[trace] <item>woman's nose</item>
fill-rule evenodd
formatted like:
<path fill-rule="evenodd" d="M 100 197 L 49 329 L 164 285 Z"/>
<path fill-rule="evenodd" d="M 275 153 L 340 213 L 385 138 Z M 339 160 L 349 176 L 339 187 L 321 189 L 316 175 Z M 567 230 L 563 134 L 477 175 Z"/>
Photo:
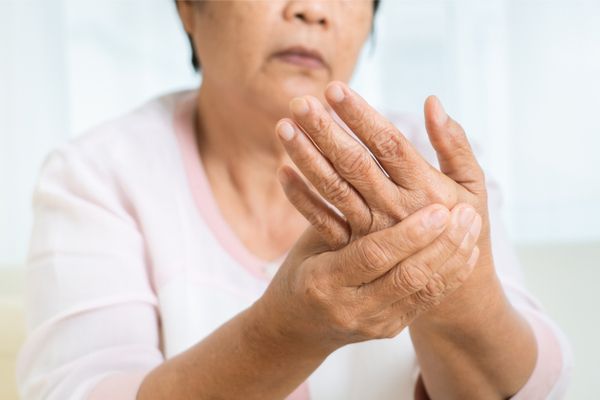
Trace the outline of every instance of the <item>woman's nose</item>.
<path fill-rule="evenodd" d="M 289 1 L 285 10 L 285 16 L 287 20 L 296 20 L 311 25 L 321 25 L 325 27 L 329 24 L 328 9 L 327 11 L 328 5 L 323 1 Z"/>

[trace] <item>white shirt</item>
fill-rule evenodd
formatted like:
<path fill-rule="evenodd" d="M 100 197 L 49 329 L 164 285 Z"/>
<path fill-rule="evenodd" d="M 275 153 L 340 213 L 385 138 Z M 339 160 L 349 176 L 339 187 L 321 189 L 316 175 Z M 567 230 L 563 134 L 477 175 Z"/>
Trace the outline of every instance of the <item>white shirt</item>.
<path fill-rule="evenodd" d="M 259 298 L 286 254 L 271 263 L 253 256 L 226 223 L 213 196 L 194 142 L 193 119 L 196 96 L 195 90 L 165 95 L 118 119 L 98 127 L 53 151 L 45 160 L 34 195 L 35 220 L 27 267 L 27 304 L 29 335 L 18 357 L 18 383 L 23 399 L 98 399 L 133 400 L 144 375 L 161 363 L 195 344 Z M 348 345 L 331 354 L 289 399 L 412 399 L 418 364 L 407 329 L 394 338 Z M 539 347 L 538 363 L 530 380 L 515 398 L 529 399 L 558 398 L 563 394 L 569 373 L 571 356 L 569 346 L 559 329 L 545 316 L 537 302 L 525 291 L 515 255 L 499 221 L 499 197 L 497 188 L 488 176 L 489 203 L 495 264 L 508 296 L 533 327 Z M 403 116 L 393 121 L 430 161 L 435 159 L 421 121 Z"/>

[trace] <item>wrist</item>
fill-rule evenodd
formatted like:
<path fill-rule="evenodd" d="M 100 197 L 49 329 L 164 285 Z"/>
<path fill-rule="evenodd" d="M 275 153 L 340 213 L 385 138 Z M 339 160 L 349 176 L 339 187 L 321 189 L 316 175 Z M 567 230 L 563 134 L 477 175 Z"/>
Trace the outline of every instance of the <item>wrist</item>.
<path fill-rule="evenodd" d="M 454 333 L 463 335 L 473 332 L 477 332 L 488 327 L 490 323 L 501 320 L 504 315 L 511 312 L 512 308 L 504 293 L 500 282 L 495 273 L 493 265 L 479 265 L 471 278 L 459 289 L 445 298 L 441 304 L 424 313 L 411 324 L 411 331 L 426 330 L 432 332 Z"/>
<path fill-rule="evenodd" d="M 314 342 L 301 333 L 296 330 L 289 321 L 285 320 L 284 315 L 277 311 L 277 307 L 270 307 L 267 301 L 263 296 L 247 309 L 244 321 L 244 336 L 249 345 L 255 347 L 273 352 L 277 354 L 284 354 L 316 361 L 323 361 L 329 354 L 335 350 Z"/>

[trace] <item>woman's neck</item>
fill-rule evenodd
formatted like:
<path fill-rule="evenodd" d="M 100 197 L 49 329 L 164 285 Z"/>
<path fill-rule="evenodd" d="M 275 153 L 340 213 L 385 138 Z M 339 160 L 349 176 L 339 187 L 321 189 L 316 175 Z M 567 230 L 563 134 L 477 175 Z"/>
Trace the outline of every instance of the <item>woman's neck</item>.
<path fill-rule="evenodd" d="M 274 131 L 275 121 L 270 117 L 259 112 L 250 104 L 245 104 L 220 93 L 206 83 L 199 90 L 196 129 L 199 149 L 205 165 L 222 174 L 220 182 L 228 182 L 245 197 L 256 195 L 270 197 L 275 200 L 280 191 L 275 189 L 279 187 L 276 177 L 276 170 L 284 162 L 289 161 L 287 154 L 276 138 Z"/>
<path fill-rule="evenodd" d="M 220 94 L 204 83 L 199 92 L 196 125 L 199 150 L 207 176 L 224 217 L 249 248 L 253 247 L 248 236 L 255 235 L 257 241 L 281 241 L 274 244 L 273 254 L 277 255 L 292 245 L 297 237 L 288 237 L 290 229 L 294 232 L 291 236 L 299 235 L 306 226 L 306 222 L 285 197 L 284 193 L 277 180 L 276 170 L 283 163 L 291 164 L 289 157 L 277 139 L 273 129 L 277 120 L 256 110 L 252 104 L 243 104 Z M 270 258 L 267 249 L 254 251 L 266 258 Z M 282 226 L 282 219 L 291 222 Z M 260 249 L 261 245 L 257 244 L 254 249 Z"/>

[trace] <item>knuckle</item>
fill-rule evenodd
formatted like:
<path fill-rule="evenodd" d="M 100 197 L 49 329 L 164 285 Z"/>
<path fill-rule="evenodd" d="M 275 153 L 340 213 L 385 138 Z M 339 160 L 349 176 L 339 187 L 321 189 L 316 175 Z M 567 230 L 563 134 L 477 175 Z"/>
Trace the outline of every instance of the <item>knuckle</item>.
<path fill-rule="evenodd" d="M 311 126 L 309 127 L 310 131 L 309 133 L 317 134 L 321 135 L 325 132 L 331 131 L 332 126 L 332 122 L 330 118 L 325 116 L 321 114 L 317 114 L 312 120 Z"/>
<path fill-rule="evenodd" d="M 374 272 L 378 271 L 387 262 L 388 258 L 386 249 L 377 241 L 366 236 L 361 241 L 357 242 L 357 250 L 360 260 L 362 260 L 363 266 L 367 271 Z"/>
<path fill-rule="evenodd" d="M 372 222 L 373 220 L 371 214 L 365 210 L 366 211 L 347 212 L 346 215 L 349 222 L 352 228 L 352 235 L 353 239 L 363 237 L 368 234 L 371 230 Z"/>
<path fill-rule="evenodd" d="M 356 327 L 351 333 L 362 340 L 369 340 L 378 339 L 382 337 L 382 333 L 379 328 L 375 325 L 369 324 L 362 324 Z"/>
<path fill-rule="evenodd" d="M 416 292 L 407 297 L 405 301 L 405 304 L 409 311 L 410 310 L 422 310 L 423 308 L 423 302 L 421 301 L 420 294 L 419 292 Z"/>
<path fill-rule="evenodd" d="M 449 139 L 454 148 L 462 148 L 468 146 L 468 142 L 465 131 L 462 126 L 459 122 L 453 119 L 449 119 L 447 129 Z"/>
<path fill-rule="evenodd" d="M 422 309 L 427 309 L 433 305 L 436 305 L 440 303 L 442 296 L 446 289 L 446 285 L 438 274 L 438 277 L 434 277 L 420 290 L 414 294 L 415 302 L 415 306 Z"/>
<path fill-rule="evenodd" d="M 357 319 L 353 317 L 350 313 L 343 309 L 337 309 L 331 311 L 329 318 L 331 326 L 337 331 L 344 334 L 346 336 L 354 337 L 358 336 L 361 329 Z"/>
<path fill-rule="evenodd" d="M 392 339 L 399 335 L 408 325 L 407 321 L 406 323 L 407 318 L 403 315 L 402 317 L 388 328 L 381 337 L 383 339 Z"/>
<path fill-rule="evenodd" d="M 364 107 L 360 107 L 355 103 L 351 111 L 346 117 L 347 124 L 355 129 L 359 129 L 359 130 L 363 129 L 368 128 L 369 122 L 369 118 L 367 118 L 367 111 Z"/>
<path fill-rule="evenodd" d="M 455 189 L 452 187 L 455 185 L 444 180 L 444 182 L 440 185 L 429 185 L 425 190 L 423 195 L 428 199 L 428 203 L 433 203 L 442 204 L 447 207 L 451 208 L 457 203 L 458 199 L 458 195 Z"/>
<path fill-rule="evenodd" d="M 304 296 L 308 301 L 310 304 L 317 305 L 321 305 L 325 303 L 326 298 L 323 293 L 321 289 L 316 286 L 305 286 L 304 292 Z"/>
<path fill-rule="evenodd" d="M 469 188 L 476 189 L 479 193 L 485 186 L 485 177 L 483 172 L 481 168 L 475 159 L 470 163 L 466 163 L 463 167 L 458 170 L 461 175 L 466 177 L 465 183 Z M 473 156 L 469 154 L 463 154 L 461 158 L 473 158 Z"/>
<path fill-rule="evenodd" d="M 390 317 L 386 318 L 384 323 L 382 323 L 380 328 L 379 328 L 377 333 L 378 339 L 387 339 L 395 337 L 397 333 L 399 320 L 396 315 L 390 315 Z"/>
<path fill-rule="evenodd" d="M 395 269 L 393 277 L 393 284 L 396 289 L 406 289 L 412 292 L 416 292 L 422 289 L 428 283 L 428 276 L 422 269 L 411 263 L 402 263 L 398 268 Z"/>
<path fill-rule="evenodd" d="M 342 153 L 338 158 L 336 165 L 342 175 L 360 178 L 364 177 L 369 170 L 373 161 L 367 152 L 362 149 L 350 149 Z"/>
<path fill-rule="evenodd" d="M 325 212 L 319 212 L 311 211 L 306 213 L 306 217 L 310 224 L 319 229 L 330 226 L 331 224 L 331 219 Z"/>
<path fill-rule="evenodd" d="M 319 272 L 319 268 L 313 268 L 308 270 L 304 275 L 304 278 L 302 284 L 304 298 L 311 304 L 319 306 L 319 308 L 328 303 L 328 299 L 329 297 L 324 289 L 324 279 L 327 278 L 322 276 Z"/>
<path fill-rule="evenodd" d="M 457 120 L 450 119 L 449 133 L 449 137 L 454 147 L 459 149 L 464 152 L 472 153 L 471 146 L 465 130 L 461 124 Z"/>
<path fill-rule="evenodd" d="M 440 297 L 445 291 L 447 286 L 445 280 L 438 274 L 434 274 L 433 278 L 424 286 L 423 290 L 428 297 L 432 299 Z"/>
<path fill-rule="evenodd" d="M 405 205 L 406 211 L 409 215 L 415 212 L 431 203 L 427 191 L 421 188 L 416 188 L 412 189 L 410 187 L 405 196 Z M 408 181 L 414 182 L 418 182 L 423 181 L 412 172 L 408 172 L 406 175 Z"/>
<path fill-rule="evenodd" d="M 371 232 L 379 231 L 390 227 L 397 223 L 398 223 L 398 218 L 395 218 L 388 213 L 376 209 L 372 211 L 372 217 L 370 229 Z"/>
<path fill-rule="evenodd" d="M 472 185 L 472 192 L 480 197 L 480 198 L 487 199 L 487 179 L 485 173 L 478 164 L 476 172 L 474 170 L 474 181 Z"/>
<path fill-rule="evenodd" d="M 396 198 L 394 202 L 393 215 L 395 217 L 400 221 L 402 221 L 409 217 L 413 212 L 409 211 L 414 208 L 412 201 L 412 193 L 408 192 L 403 189 L 399 189 Z"/>
<path fill-rule="evenodd" d="M 466 282 L 470 275 L 472 271 L 472 268 L 471 268 L 465 264 L 462 264 L 455 276 L 454 281 L 454 286 L 456 287 L 460 286 Z"/>
<path fill-rule="evenodd" d="M 398 332 L 398 328 L 394 327 L 395 328 L 391 328 L 384 333 L 381 338 L 384 339 L 392 339 L 397 336 L 400 332 L 399 330 Z"/>
<path fill-rule="evenodd" d="M 351 187 L 340 177 L 337 174 L 333 173 L 323 181 L 322 188 L 323 195 L 335 204 L 339 204 L 343 203 L 348 199 L 352 192 Z"/>
<path fill-rule="evenodd" d="M 299 151 L 294 154 L 294 156 L 300 165 L 305 166 L 319 165 L 318 164 L 319 160 L 315 152 L 309 151 Z"/>
<path fill-rule="evenodd" d="M 415 303 L 422 309 L 427 309 L 433 304 L 435 304 L 433 298 L 425 291 L 422 290 L 415 293 Z"/>
<path fill-rule="evenodd" d="M 394 129 L 386 125 L 385 127 L 379 128 L 372 136 L 371 140 L 373 144 L 374 150 L 376 150 L 378 157 L 384 160 L 390 160 L 397 161 L 405 158 L 406 156 L 401 140 Z"/>
<path fill-rule="evenodd" d="M 414 306 L 409 308 L 402 311 L 401 314 L 396 317 L 396 320 L 391 333 L 392 337 L 395 337 L 407 327 L 419 316 L 419 308 Z"/>

